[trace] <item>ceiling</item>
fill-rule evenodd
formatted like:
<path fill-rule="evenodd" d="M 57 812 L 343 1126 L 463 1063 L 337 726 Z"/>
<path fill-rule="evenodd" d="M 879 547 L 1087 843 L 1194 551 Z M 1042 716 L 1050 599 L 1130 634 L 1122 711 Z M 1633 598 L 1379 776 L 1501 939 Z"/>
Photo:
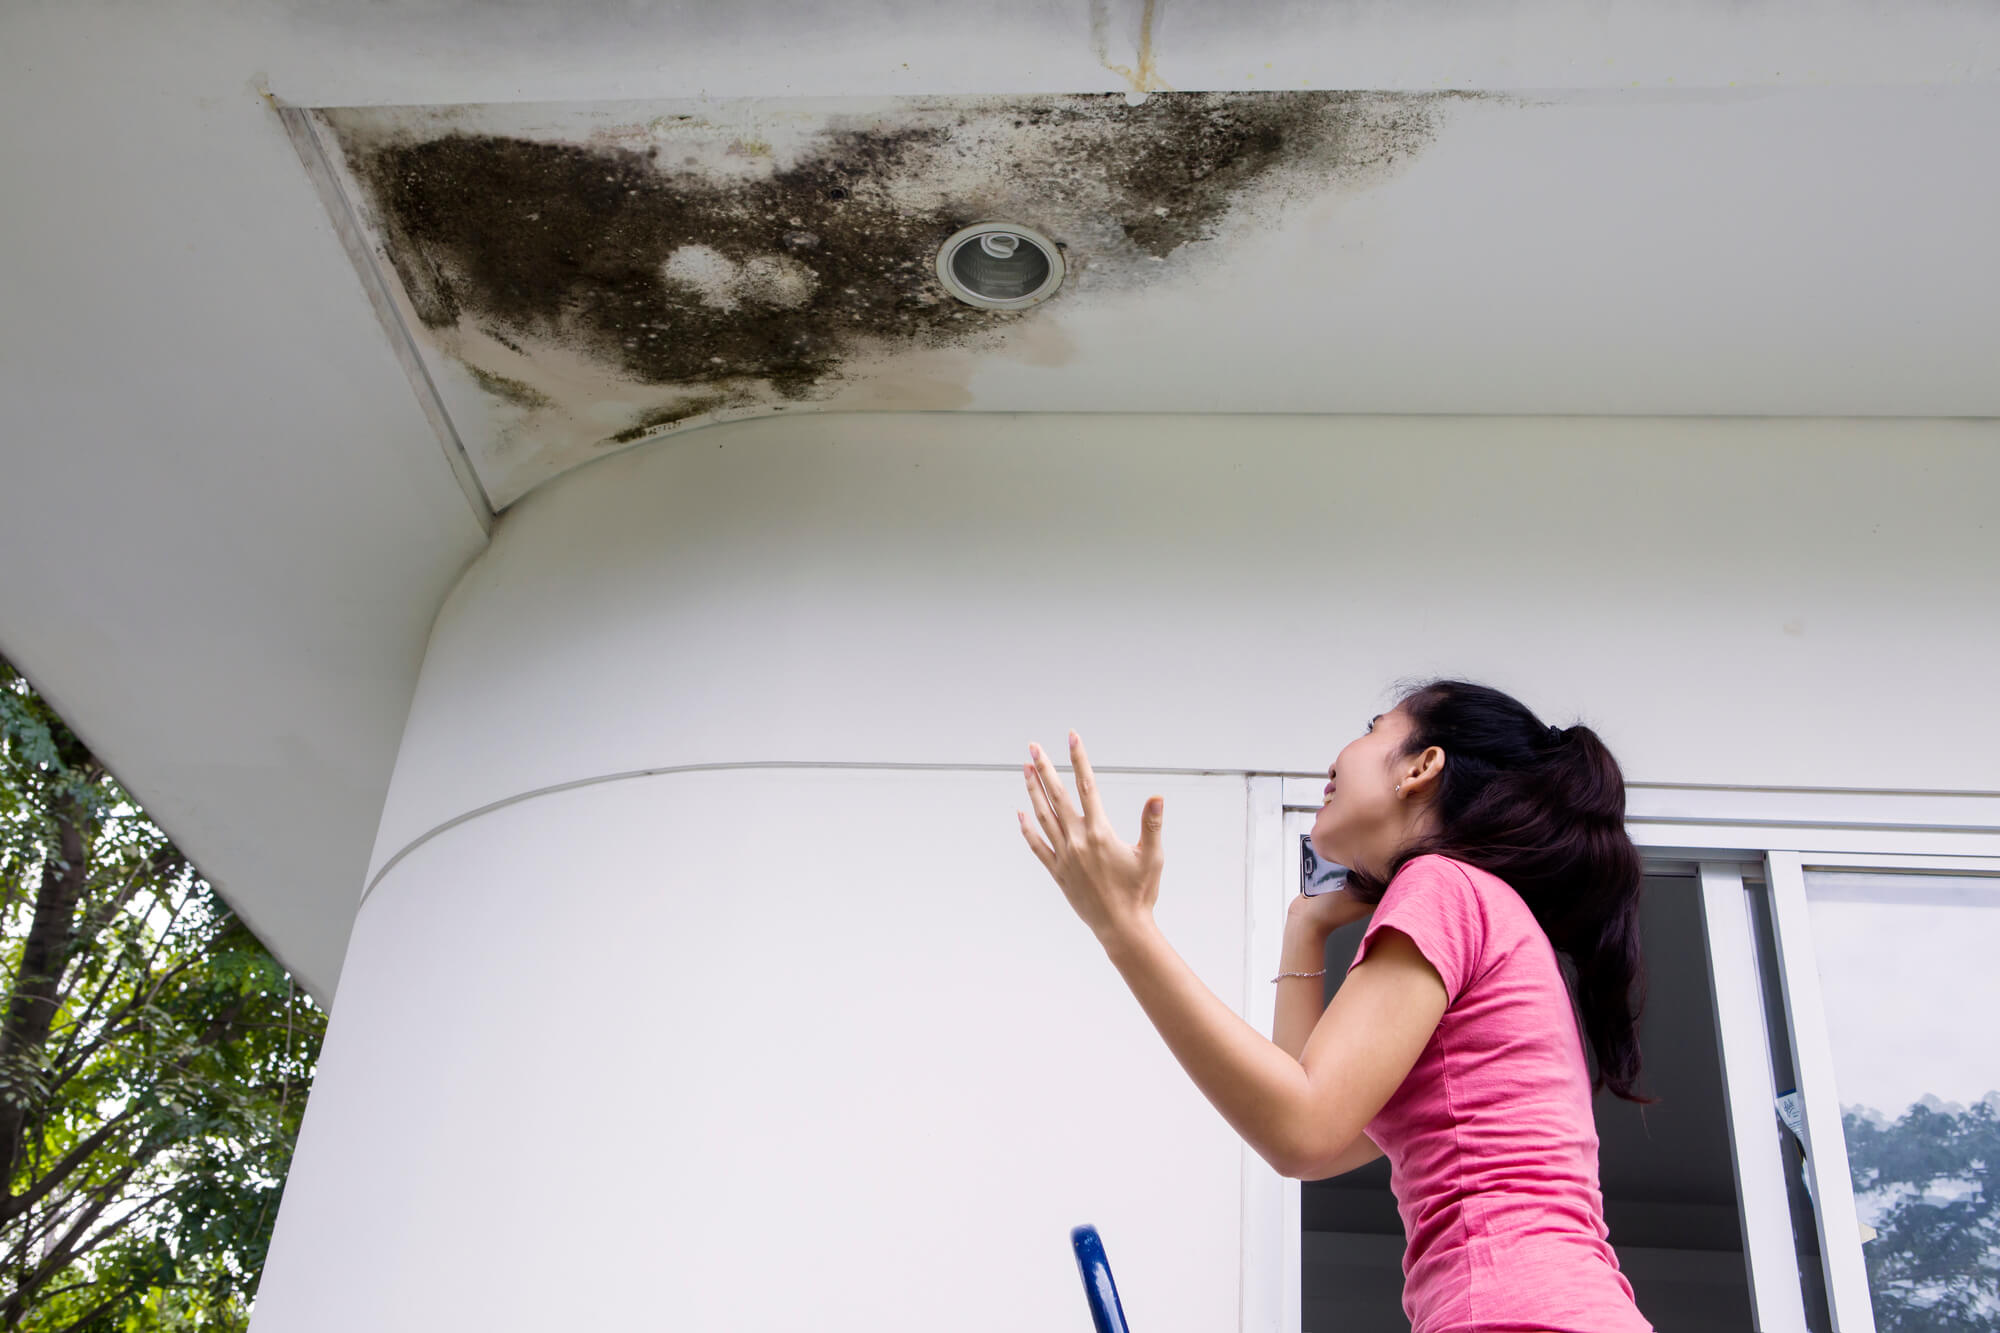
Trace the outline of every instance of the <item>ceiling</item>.
<path fill-rule="evenodd" d="M 2000 412 L 2000 263 L 2000 173 L 1968 169 L 2000 135 L 2000 102 L 1989 87 L 1521 92 L 1283 90 L 732 99 L 326 108 L 291 121 L 397 344 L 412 347 L 413 387 L 495 510 L 570 467 L 664 433 L 770 412 L 865 409 L 1916 415 Z M 1028 225 L 1062 247 L 1068 278 L 1052 298 L 1022 311 L 979 311 L 951 297 L 934 272 L 938 246 L 964 225 L 997 219 Z"/>
<path fill-rule="evenodd" d="M 323 996 L 331 995 L 431 616 L 504 507 L 564 469 L 657 435 L 739 415 L 836 410 L 2000 415 L 1999 301 L 2000 10 L 1949 3 L 1518 3 L 1510 5 L 1043 3 L 994 11 L 905 3 L 578 4 L 19 0 L 0 14 L 0 551 L 0 647 L 50 695 L 270 944 Z M 957 309 L 923 279 L 942 230 L 990 214 L 1028 223 L 1065 244 L 1073 275 L 1056 297 L 1016 316 Z"/>

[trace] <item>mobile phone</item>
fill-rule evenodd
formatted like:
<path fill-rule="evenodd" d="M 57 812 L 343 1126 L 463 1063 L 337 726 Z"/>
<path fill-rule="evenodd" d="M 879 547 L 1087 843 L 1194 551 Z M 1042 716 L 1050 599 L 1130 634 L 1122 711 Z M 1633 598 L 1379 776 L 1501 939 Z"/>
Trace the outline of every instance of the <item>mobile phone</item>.
<path fill-rule="evenodd" d="M 1349 871 L 1348 867 L 1319 857 L 1311 846 L 1310 834 L 1301 834 L 1300 839 L 1300 892 L 1306 896 L 1315 896 L 1340 889 L 1345 886 Z"/>

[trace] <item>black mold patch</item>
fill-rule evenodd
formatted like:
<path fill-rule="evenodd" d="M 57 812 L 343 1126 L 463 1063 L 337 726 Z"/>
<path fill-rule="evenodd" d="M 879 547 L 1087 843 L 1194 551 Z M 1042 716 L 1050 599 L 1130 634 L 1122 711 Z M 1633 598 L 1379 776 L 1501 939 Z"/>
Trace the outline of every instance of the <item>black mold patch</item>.
<path fill-rule="evenodd" d="M 1205 239 L 1248 197 L 1325 189 L 1336 179 L 1396 161 L 1430 140 L 1441 95 L 1162 92 L 1129 106 L 1122 94 L 1006 99 L 911 100 L 903 113 L 828 126 L 781 163 L 768 143 L 740 137 L 729 154 L 773 160 L 768 173 L 706 171 L 676 143 L 639 148 L 453 131 L 375 133 L 328 112 L 349 169 L 367 196 L 387 254 L 422 323 L 441 330 L 468 320 L 511 348 L 530 338 L 568 346 L 630 381 L 697 392 L 611 442 L 748 397 L 803 399 L 864 352 L 988 343 L 1038 311 L 980 312 L 951 299 L 934 276 L 936 248 L 962 225 L 999 218 L 1036 227 L 1064 247 L 1069 280 L 1053 300 L 1163 279 L 1163 260 Z M 483 374 L 488 390 L 525 406 L 537 388 Z"/>

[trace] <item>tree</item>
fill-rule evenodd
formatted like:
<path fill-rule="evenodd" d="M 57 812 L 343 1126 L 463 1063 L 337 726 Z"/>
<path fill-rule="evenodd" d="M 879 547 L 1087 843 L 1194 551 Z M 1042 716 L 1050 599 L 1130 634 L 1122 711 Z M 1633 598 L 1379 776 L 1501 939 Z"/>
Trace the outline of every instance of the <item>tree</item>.
<path fill-rule="evenodd" d="M 6 1196 L 0 1203 L 0 1329 L 44 1333 L 136 1333 L 140 1330 L 242 1330 L 246 1324 L 325 1024 L 319 1010 L 12 665 L 0 658 L 0 980 L 7 988 L 0 1023 L 0 1153 L 6 1160 Z"/>
<path fill-rule="evenodd" d="M 1858 1108 L 1845 1108 L 1842 1119 L 1856 1199 L 1881 1209 L 1873 1222 L 1879 1234 L 1863 1246 L 1878 1333 L 1989 1333 L 2000 1324 L 2000 1217 L 1991 1185 L 1993 1168 L 2000 1163 L 2000 1097 L 1991 1096 L 1965 1110 L 1930 1099 L 1912 1105 L 1896 1122 Z"/>

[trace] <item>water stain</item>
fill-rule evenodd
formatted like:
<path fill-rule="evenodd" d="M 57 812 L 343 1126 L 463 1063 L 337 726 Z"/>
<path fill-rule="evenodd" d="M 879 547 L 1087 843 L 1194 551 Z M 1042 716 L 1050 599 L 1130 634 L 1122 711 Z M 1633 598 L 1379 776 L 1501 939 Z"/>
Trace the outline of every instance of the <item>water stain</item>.
<path fill-rule="evenodd" d="M 1018 326 L 1055 319 L 1064 305 L 1176 279 L 1239 228 L 1266 225 L 1288 204 L 1378 176 L 1430 143 L 1452 94 L 1163 91 L 1131 106 L 1123 94 L 878 100 L 852 113 L 822 103 L 789 113 L 758 107 L 592 120 L 589 133 L 496 129 L 506 118 L 482 108 L 351 108 L 320 111 L 381 250 L 434 347 L 465 361 L 486 393 L 527 413 L 566 414 L 575 434 L 602 417 L 603 393 L 587 404 L 534 367 L 549 352 L 653 396 L 590 438 L 616 446 L 715 412 L 827 398 L 851 375 L 874 374 L 905 351 L 999 348 Z M 1053 299 L 1020 312 L 978 311 L 951 298 L 934 274 L 937 246 L 961 226 L 1000 218 L 1033 226 L 1063 248 L 1068 279 Z M 1071 355 L 1063 334 L 1047 334 L 1019 351 L 1030 364 L 1060 366 Z"/>
<path fill-rule="evenodd" d="M 552 406 L 553 400 L 550 395 L 520 380 L 496 373 L 468 364 L 467 369 L 482 389 L 495 397 L 529 410 Z"/>
<path fill-rule="evenodd" d="M 1063 325 L 1052 321 L 1040 321 L 1024 324 L 1005 345 L 1002 351 L 1010 359 L 1041 368 L 1055 368 L 1068 364 L 1076 355 L 1078 348 L 1075 338 Z"/>
<path fill-rule="evenodd" d="M 1163 0 L 1143 0 L 1137 44 L 1136 68 L 1110 60 L 1108 0 L 1092 0 L 1090 12 L 1093 51 L 1101 66 L 1127 80 L 1134 96 L 1127 101 L 1137 101 L 1154 91 L 1172 88 L 1159 76 L 1154 31 L 1159 9 L 1163 7 Z"/>
<path fill-rule="evenodd" d="M 671 425 L 730 405 L 732 396 L 726 393 L 695 394 L 670 406 L 650 409 L 641 413 L 633 425 L 608 437 L 609 442 L 626 443 L 635 441 L 661 427 Z"/>

